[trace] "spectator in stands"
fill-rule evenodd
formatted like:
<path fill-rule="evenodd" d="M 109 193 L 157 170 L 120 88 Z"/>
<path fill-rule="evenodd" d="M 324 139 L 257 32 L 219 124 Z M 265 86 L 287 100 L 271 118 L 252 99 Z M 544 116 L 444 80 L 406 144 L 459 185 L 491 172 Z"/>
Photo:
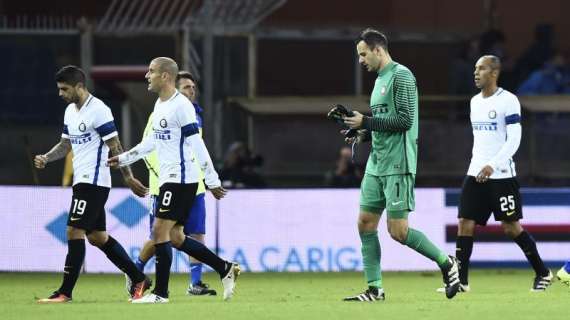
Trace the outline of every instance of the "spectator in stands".
<path fill-rule="evenodd" d="M 517 61 L 515 68 L 518 78 L 518 84 L 528 78 L 530 74 L 543 66 L 544 61 L 550 60 L 555 53 L 554 46 L 554 27 L 550 24 L 540 24 L 535 27 L 535 37 L 533 42 L 525 51 Z"/>
<path fill-rule="evenodd" d="M 456 58 L 451 62 L 449 82 L 450 86 L 450 94 L 461 95 L 473 95 L 477 89 L 473 83 L 473 66 L 479 57 L 480 49 L 478 37 L 473 37 L 462 44 L 460 51 Z"/>
<path fill-rule="evenodd" d="M 495 29 L 491 29 L 481 34 L 480 39 L 480 55 L 493 55 L 498 57 L 503 61 L 506 55 L 505 48 L 506 38 L 503 32 Z"/>
<path fill-rule="evenodd" d="M 507 54 L 506 47 L 507 39 L 505 35 L 501 30 L 495 29 L 491 29 L 481 34 L 479 39 L 480 43 L 480 56 L 491 55 L 498 57 L 501 61 L 501 69 L 500 86 L 512 92 L 516 91 L 518 80 L 514 67 L 515 63 L 514 59 Z"/>
<path fill-rule="evenodd" d="M 545 95 L 570 94 L 570 71 L 566 62 L 565 56 L 559 52 L 555 52 L 551 59 L 546 62 L 541 69 L 534 71 L 530 75 L 521 85 L 518 89 L 517 94 L 522 95 Z"/>
<path fill-rule="evenodd" d="M 222 185 L 226 188 L 262 188 L 266 186 L 264 179 L 255 171 L 255 167 L 260 167 L 263 163 L 263 159 L 261 156 L 252 154 L 248 147 L 243 142 L 237 141 L 231 144 L 231 145 L 226 153 L 222 170 L 220 172 L 220 177 L 222 181 Z"/>
<path fill-rule="evenodd" d="M 352 153 L 351 148 L 347 146 L 343 146 L 340 150 L 339 157 L 336 161 L 336 167 L 325 174 L 325 186 L 342 188 L 359 187 L 363 176 L 363 171 L 361 166 L 352 162 Z"/>

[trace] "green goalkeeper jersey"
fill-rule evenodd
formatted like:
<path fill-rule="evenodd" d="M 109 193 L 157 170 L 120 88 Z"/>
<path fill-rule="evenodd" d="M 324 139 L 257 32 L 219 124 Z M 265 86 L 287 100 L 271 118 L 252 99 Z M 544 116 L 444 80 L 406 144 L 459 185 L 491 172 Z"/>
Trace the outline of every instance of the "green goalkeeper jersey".
<path fill-rule="evenodd" d="M 418 116 L 418 94 L 415 77 L 407 67 L 392 61 L 378 72 L 371 98 L 370 105 L 373 116 L 365 118 L 363 127 L 371 131 L 372 139 L 372 149 L 366 167 L 366 173 L 376 176 L 383 176 L 403 174 L 416 174 L 417 160 Z"/>

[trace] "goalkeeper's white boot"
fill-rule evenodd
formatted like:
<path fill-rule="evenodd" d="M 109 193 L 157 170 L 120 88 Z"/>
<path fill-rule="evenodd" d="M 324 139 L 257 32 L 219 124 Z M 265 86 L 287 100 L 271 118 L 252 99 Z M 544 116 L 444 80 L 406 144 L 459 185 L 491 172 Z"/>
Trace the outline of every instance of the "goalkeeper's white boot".
<path fill-rule="evenodd" d="M 459 276 L 459 262 L 454 256 L 449 256 L 449 264 L 441 269 L 444 285 L 445 283 L 445 291 L 447 299 L 452 299 L 456 295 L 459 290 L 460 283 Z"/>

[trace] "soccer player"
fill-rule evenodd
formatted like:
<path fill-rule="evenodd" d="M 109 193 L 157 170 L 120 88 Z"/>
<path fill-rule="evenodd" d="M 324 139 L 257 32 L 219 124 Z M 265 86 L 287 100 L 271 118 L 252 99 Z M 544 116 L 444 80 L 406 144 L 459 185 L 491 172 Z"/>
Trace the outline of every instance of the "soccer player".
<path fill-rule="evenodd" d="M 37 168 L 42 169 L 50 162 L 63 158 L 72 150 L 74 155 L 73 160 L 73 195 L 67 225 L 68 252 L 66 258 L 62 286 L 48 298 L 37 300 L 41 303 L 60 303 L 72 301 L 72 292 L 79 275 L 85 256 L 85 235 L 91 244 L 102 250 L 110 260 L 134 281 L 130 291 L 132 298 L 140 298 L 150 286 L 150 280 L 141 272 L 136 267 L 120 244 L 106 232 L 106 223 L 104 207 L 111 187 L 111 177 L 109 168 L 105 165 L 110 151 L 113 156 L 123 152 L 111 111 L 102 101 L 90 94 L 85 85 L 85 73 L 77 67 L 69 65 L 64 67 L 57 72 L 55 78 L 59 92 L 59 96 L 69 103 L 65 111 L 63 131 L 60 142 L 45 154 L 35 156 L 34 163 Z M 137 196 L 144 197 L 148 190 L 133 176 L 129 166 L 120 169 L 125 182 Z"/>
<path fill-rule="evenodd" d="M 377 230 L 382 212 L 386 209 L 388 230 L 393 239 L 407 246 L 437 263 L 442 272 L 448 298 L 454 298 L 459 286 L 457 261 L 438 248 L 421 232 L 408 226 L 408 215 L 415 208 L 414 191 L 417 157 L 418 119 L 418 92 L 414 75 L 408 68 L 392 60 L 388 50 L 388 40 L 384 34 L 374 29 L 366 29 L 361 34 L 356 46 L 360 62 L 367 70 L 378 74 L 372 94 L 370 103 L 372 118 L 355 111 L 353 117 L 344 117 L 344 121 L 351 129 L 364 129 L 371 135 L 372 149 L 367 164 L 360 190 L 360 211 L 358 221 L 358 229 L 361 240 L 364 272 L 368 287 L 363 293 L 345 298 L 344 301 L 377 301 L 385 299 L 380 268 L 381 253 Z M 347 142 L 353 142 L 355 138 L 347 138 Z"/>
<path fill-rule="evenodd" d="M 474 76 L 475 85 L 482 91 L 470 100 L 470 117 L 474 139 L 471 162 L 462 186 L 458 215 L 459 221 L 456 245 L 456 256 L 460 263 L 459 275 L 460 281 L 460 292 L 470 291 L 468 280 L 469 263 L 473 247 L 475 225 L 486 225 L 492 212 L 496 221 L 500 221 L 503 230 L 521 249 L 536 273 L 531 291 L 544 291 L 551 284 L 553 275 L 545 266 L 538 252 L 535 240 L 522 227 L 519 221 L 523 217 L 521 197 L 515 171 L 515 165 L 512 158 L 520 145 L 521 135 L 521 116 L 520 103 L 515 95 L 501 88 L 497 84 L 501 69 L 501 61 L 497 56 L 487 55 L 479 58 L 475 65 Z"/>
<path fill-rule="evenodd" d="M 183 228 L 195 199 L 201 172 L 194 164 L 196 160 L 204 173 L 205 183 L 215 198 L 220 200 L 227 192 L 222 186 L 200 134 L 194 107 L 189 100 L 176 89 L 178 66 L 171 58 L 159 57 L 152 60 L 145 76 L 149 83 L 148 90 L 158 94 L 152 117 L 152 135 L 144 137 L 142 142 L 129 151 L 109 159 L 107 164 L 113 167 L 127 165 L 137 161 L 156 149 L 158 158 L 159 192 L 152 232 L 152 240 L 155 248 L 156 264 L 156 284 L 153 292 L 141 298 L 133 299 L 131 303 L 168 303 L 168 284 L 172 259 L 172 246 L 205 263 L 214 269 L 220 276 L 224 290 L 223 295 L 225 301 L 233 296 L 236 279 L 240 272 L 239 265 L 221 259 L 200 242 L 184 235 Z"/>
<path fill-rule="evenodd" d="M 561 279 L 561 282 L 569 286 L 570 286 L 570 260 L 568 260 L 561 269 L 557 272 L 557 276 L 560 281 Z"/>
<path fill-rule="evenodd" d="M 204 244 L 205 230 L 205 186 L 202 180 L 203 174 L 197 163 L 193 163 L 201 173 L 198 183 L 198 187 L 197 194 L 184 227 L 184 233 L 189 236 Z M 186 71 L 179 71 L 177 78 L 177 89 L 191 101 L 195 109 L 197 121 L 201 135 L 202 121 L 202 108 L 195 102 L 197 94 L 196 81 L 192 74 Z M 151 233 L 154 220 L 154 210 L 159 193 L 158 178 L 159 166 L 156 151 L 152 151 L 144 160 L 149 171 L 149 185 L 151 197 L 151 211 L 149 216 Z M 208 284 L 202 282 L 202 272 L 203 266 L 201 262 L 190 256 L 190 280 L 187 292 L 190 295 L 217 295 L 216 291 L 209 288 Z M 146 264 L 155 253 L 153 243 L 149 239 L 144 245 L 135 263 L 142 272 Z M 152 131 L 152 113 L 150 114 L 143 136 L 148 136 Z M 131 281 L 127 276 L 127 288 L 130 288 Z"/>

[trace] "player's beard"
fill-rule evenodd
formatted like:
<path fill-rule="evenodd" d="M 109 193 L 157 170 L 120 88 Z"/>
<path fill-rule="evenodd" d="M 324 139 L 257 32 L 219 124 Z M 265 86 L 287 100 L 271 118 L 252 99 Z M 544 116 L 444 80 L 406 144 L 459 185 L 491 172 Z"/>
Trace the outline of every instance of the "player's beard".
<path fill-rule="evenodd" d="M 72 97 L 72 99 L 71 103 L 79 104 L 80 102 L 80 98 L 78 93 L 76 91 Z"/>
<path fill-rule="evenodd" d="M 62 97 L 62 98 L 65 102 L 69 104 L 71 103 L 75 103 L 75 100 L 74 102 L 73 97 L 65 98 L 67 97 Z"/>

